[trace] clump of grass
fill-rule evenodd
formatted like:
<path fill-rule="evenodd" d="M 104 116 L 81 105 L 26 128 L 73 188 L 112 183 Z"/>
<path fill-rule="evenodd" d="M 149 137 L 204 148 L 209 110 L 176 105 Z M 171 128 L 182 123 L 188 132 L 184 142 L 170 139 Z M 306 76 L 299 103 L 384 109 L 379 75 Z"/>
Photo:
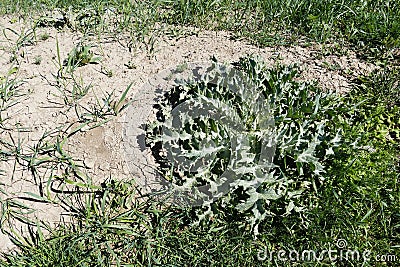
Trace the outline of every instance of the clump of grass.
<path fill-rule="evenodd" d="M 97 63 L 102 59 L 99 57 L 95 57 L 92 51 L 91 52 L 91 47 L 92 46 L 79 44 L 71 50 L 68 54 L 67 58 L 64 60 L 63 65 L 67 67 L 67 71 L 68 70 L 72 72 L 78 67 L 83 66 L 89 64 Z"/>
<path fill-rule="evenodd" d="M 7 118 L 8 117 L 4 117 L 3 112 L 7 110 L 10 107 L 18 103 L 18 101 L 12 99 L 14 98 L 21 95 L 21 94 L 18 89 L 18 88 L 22 83 L 22 81 L 18 80 L 15 76 L 15 75 L 18 71 L 18 67 L 14 67 L 9 70 L 7 74 L 3 77 L 0 76 L 0 128 L 3 124 L 3 123 Z"/>
<path fill-rule="evenodd" d="M 42 61 L 42 57 L 39 55 L 40 56 L 35 56 L 33 63 L 36 65 L 40 65 Z"/>
<path fill-rule="evenodd" d="M 51 36 L 47 33 L 42 33 L 39 37 L 40 40 L 45 41 L 49 39 L 50 37 Z"/>
<path fill-rule="evenodd" d="M 356 81 L 359 85 L 356 91 L 353 95 L 357 94 L 361 94 L 375 98 L 379 101 L 383 101 L 389 106 L 400 106 L 400 69 L 395 66 L 384 66 L 383 68 L 374 70 L 372 73 L 367 76 L 358 77 L 358 81 Z"/>

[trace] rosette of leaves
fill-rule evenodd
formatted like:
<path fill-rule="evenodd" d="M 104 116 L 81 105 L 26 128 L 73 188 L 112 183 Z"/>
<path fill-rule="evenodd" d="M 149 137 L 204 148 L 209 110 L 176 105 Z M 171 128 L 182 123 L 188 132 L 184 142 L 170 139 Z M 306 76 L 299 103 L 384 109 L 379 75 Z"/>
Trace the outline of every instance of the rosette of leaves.
<path fill-rule="evenodd" d="M 246 57 L 229 67 L 214 60 L 211 67 L 200 77 L 192 77 L 180 82 L 162 97 L 158 106 L 157 121 L 148 126 L 147 141 L 160 165 L 160 170 L 166 178 L 183 196 L 191 206 L 203 206 L 197 210 L 200 219 L 215 213 L 222 213 L 227 210 L 233 211 L 247 219 L 256 233 L 258 224 L 268 216 L 286 215 L 294 212 L 303 213 L 307 207 L 307 194 L 315 191 L 324 179 L 324 164 L 334 153 L 334 148 L 340 144 L 340 133 L 327 124 L 340 104 L 338 96 L 332 93 L 322 91 L 311 84 L 294 81 L 297 71 L 297 66 L 280 66 L 273 68 L 268 68 L 263 61 L 255 57 Z"/>

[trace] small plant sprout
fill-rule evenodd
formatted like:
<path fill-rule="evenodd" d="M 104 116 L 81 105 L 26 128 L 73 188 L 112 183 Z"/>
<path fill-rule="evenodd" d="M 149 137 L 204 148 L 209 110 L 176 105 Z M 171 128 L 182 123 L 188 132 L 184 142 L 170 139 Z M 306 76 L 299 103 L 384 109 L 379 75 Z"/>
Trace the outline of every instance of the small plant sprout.
<path fill-rule="evenodd" d="M 101 61 L 101 57 L 95 57 L 92 51 L 91 50 L 92 46 L 79 44 L 71 50 L 68 54 L 67 58 L 64 60 L 63 65 L 66 66 L 68 71 L 72 72 L 78 67 L 83 66 L 89 64 L 95 64 L 100 62 Z"/>
<path fill-rule="evenodd" d="M 46 32 L 41 34 L 40 34 L 39 38 L 41 39 L 39 40 L 45 41 L 49 39 L 50 37 L 50 35 Z"/>
<path fill-rule="evenodd" d="M 101 66 L 101 70 L 100 72 L 110 78 L 113 76 L 113 72 L 112 70 L 107 68 L 103 66 Z"/>
<path fill-rule="evenodd" d="M 42 61 L 42 58 L 39 54 L 38 56 L 35 56 L 34 59 L 33 63 L 36 65 L 40 65 Z"/>
<path fill-rule="evenodd" d="M 122 94 L 118 101 L 111 101 L 110 104 L 111 107 L 114 112 L 115 115 L 117 115 L 129 106 L 130 102 L 128 101 L 127 96 L 128 92 L 130 91 L 133 84 L 132 82 L 131 84 L 129 84 L 125 91 Z"/>
<path fill-rule="evenodd" d="M 19 95 L 18 91 L 18 87 L 22 84 L 22 81 L 20 81 L 16 78 L 13 77 L 14 74 L 18 72 L 18 67 L 14 67 L 10 69 L 5 77 L 0 77 L 0 112 L 5 110 L 16 103 L 18 102 L 12 101 L 11 100 L 12 98 Z M 0 124 L 1 122 L 1 115 L 0 117 Z"/>

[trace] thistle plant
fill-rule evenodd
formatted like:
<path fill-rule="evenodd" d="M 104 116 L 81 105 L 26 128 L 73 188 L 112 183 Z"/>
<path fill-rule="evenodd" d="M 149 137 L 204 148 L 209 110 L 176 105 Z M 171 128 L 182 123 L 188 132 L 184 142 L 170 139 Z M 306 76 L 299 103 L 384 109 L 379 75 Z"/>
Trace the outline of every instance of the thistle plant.
<path fill-rule="evenodd" d="M 197 210 L 199 218 L 233 208 L 241 215 L 245 216 L 257 233 L 257 225 L 268 216 L 285 215 L 295 212 L 301 213 L 306 209 L 305 194 L 312 193 L 324 180 L 324 165 L 334 153 L 334 148 L 340 144 L 340 133 L 327 123 L 334 114 L 339 102 L 339 97 L 332 93 L 322 91 L 309 83 L 301 83 L 293 80 L 297 72 L 297 66 L 279 66 L 270 70 L 258 57 L 248 57 L 242 59 L 232 67 L 214 61 L 204 74 L 181 81 L 177 81 L 176 86 L 164 95 L 158 106 L 158 119 L 147 128 L 148 143 L 160 165 L 160 171 L 170 183 L 175 193 L 175 200 L 191 206 L 202 206 Z M 279 203 L 279 209 L 272 208 L 272 203 Z"/>

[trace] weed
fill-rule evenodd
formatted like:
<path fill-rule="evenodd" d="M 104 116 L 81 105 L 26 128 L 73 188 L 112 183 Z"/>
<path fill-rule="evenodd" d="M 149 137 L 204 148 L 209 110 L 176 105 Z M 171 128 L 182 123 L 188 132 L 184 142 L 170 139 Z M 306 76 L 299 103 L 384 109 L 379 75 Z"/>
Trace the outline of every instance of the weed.
<path fill-rule="evenodd" d="M 84 97 L 89 91 L 92 87 L 93 87 L 91 83 L 87 85 L 85 85 L 82 76 L 78 79 L 76 79 L 74 75 L 72 78 L 72 88 L 70 91 L 68 90 L 64 87 L 65 88 L 60 90 L 64 96 L 64 103 L 68 105 L 73 105 L 77 103 L 77 101 Z"/>
<path fill-rule="evenodd" d="M 18 100 L 12 101 L 13 98 L 17 97 L 22 95 L 22 94 L 18 89 L 18 88 L 23 82 L 14 77 L 15 75 L 18 71 L 18 67 L 12 67 L 8 72 L 5 77 L 0 77 L 0 126 L 2 127 L 4 122 L 8 118 L 3 116 L 3 112 L 7 110 L 10 107 L 18 103 Z"/>
<path fill-rule="evenodd" d="M 107 93 L 105 95 L 102 99 L 96 98 L 96 103 L 92 104 L 87 107 L 77 104 L 74 105 L 75 111 L 81 125 L 78 130 L 84 127 L 91 129 L 98 127 L 106 123 L 112 119 L 112 116 L 118 116 L 123 110 L 127 108 L 130 104 L 126 97 L 127 94 L 131 88 L 132 84 L 130 84 L 125 90 L 122 94 L 119 99 L 116 99 L 114 95 L 115 92 Z"/>
<path fill-rule="evenodd" d="M 51 36 L 47 33 L 43 33 L 39 36 L 40 40 L 45 41 L 49 39 L 50 37 Z"/>
<path fill-rule="evenodd" d="M 40 56 L 35 56 L 33 63 L 36 65 L 40 65 L 42 61 L 42 57 L 39 55 Z"/>
<path fill-rule="evenodd" d="M 19 33 L 13 29 L 11 28 L 7 28 L 3 30 L 3 33 L 5 37 L 8 41 L 11 41 L 11 39 L 8 35 L 8 31 L 12 34 L 16 36 L 17 36 L 17 40 L 13 43 L 12 54 L 10 58 L 10 63 L 15 63 L 19 64 L 18 60 L 20 56 L 21 57 L 24 57 L 25 55 L 24 47 L 33 45 L 35 42 L 35 29 L 23 30 Z"/>
<path fill-rule="evenodd" d="M 102 66 L 101 69 L 101 73 L 105 75 L 110 78 L 113 76 L 113 71 L 110 69 L 105 68 L 107 67 Z"/>
<path fill-rule="evenodd" d="M 307 208 L 307 204 L 298 202 L 302 199 L 308 199 L 312 196 L 302 197 L 303 194 L 312 194 L 318 184 L 323 183 L 325 163 L 333 154 L 333 149 L 340 144 L 340 135 L 335 128 L 326 127 L 327 118 L 331 112 L 340 102 L 339 96 L 322 92 L 310 84 L 300 84 L 293 81 L 297 70 L 293 67 L 280 67 L 268 70 L 264 63 L 254 58 L 243 58 L 237 64 L 239 71 L 217 63 L 207 70 L 208 74 L 195 83 L 181 84 L 168 93 L 160 104 L 159 115 L 159 123 L 152 124 L 148 129 L 149 145 L 153 150 L 155 158 L 160 158 L 161 170 L 170 182 L 184 188 L 200 186 L 199 193 L 190 190 L 191 197 L 200 198 L 192 203 L 204 207 L 209 216 L 213 216 L 217 209 L 214 196 L 220 196 L 222 214 L 227 209 L 236 209 L 239 214 L 248 218 L 257 233 L 257 224 L 274 215 L 287 215 L 293 212 L 302 214 Z M 275 201 L 279 201 L 284 205 L 279 209 L 282 213 L 271 210 L 268 206 Z M 203 114 L 204 110 L 218 110 L 217 116 Z M 168 152 L 168 158 L 160 156 L 157 148 L 161 148 Z M 186 112 L 186 104 L 193 108 Z M 180 121 L 177 129 L 173 125 Z M 205 191 L 208 196 L 201 196 Z M 208 189 L 203 188 L 205 183 Z M 230 186 L 228 191 L 226 184 Z"/>
<path fill-rule="evenodd" d="M 79 44 L 71 50 L 68 54 L 67 58 L 64 60 L 63 65 L 66 66 L 67 71 L 72 72 L 78 67 L 94 63 L 98 63 L 102 59 L 99 57 L 95 57 L 92 51 L 91 50 L 91 46 Z"/>
<path fill-rule="evenodd" d="M 123 64 L 129 69 L 136 69 L 137 67 L 131 60 L 129 61 L 128 62 L 128 63 Z"/>

